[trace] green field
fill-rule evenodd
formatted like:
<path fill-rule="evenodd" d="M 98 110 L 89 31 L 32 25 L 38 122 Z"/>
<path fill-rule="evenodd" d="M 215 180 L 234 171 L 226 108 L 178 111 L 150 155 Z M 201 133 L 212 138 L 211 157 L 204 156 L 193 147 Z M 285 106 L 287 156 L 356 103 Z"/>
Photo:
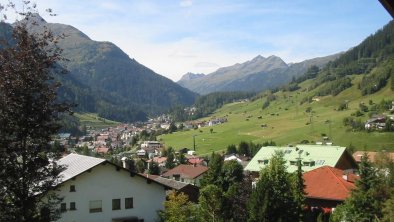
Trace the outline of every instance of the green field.
<path fill-rule="evenodd" d="M 308 92 L 309 81 L 304 82 L 299 86 L 303 87 L 297 91 L 291 92 L 279 92 L 275 94 L 277 99 L 271 102 L 269 107 L 263 110 L 262 105 L 265 100 L 264 96 L 252 102 L 227 104 L 210 116 L 218 117 L 227 116 L 228 122 L 223 124 L 211 127 L 204 127 L 200 129 L 178 132 L 160 136 L 160 140 L 167 146 L 171 146 L 177 149 L 184 147 L 193 148 L 193 135 L 195 135 L 196 147 L 197 154 L 205 154 L 215 151 L 225 150 L 229 144 L 237 144 L 241 141 L 251 141 L 257 143 L 271 140 L 276 142 L 279 145 L 296 144 L 304 140 L 312 142 L 322 141 L 322 135 L 324 134 L 329 137 L 334 144 L 347 147 L 351 144 L 358 150 L 379 150 L 384 149 L 394 151 L 394 133 L 380 132 L 354 132 L 343 125 L 343 118 L 348 116 L 358 110 L 361 102 L 368 104 L 370 99 L 375 103 L 379 103 L 382 99 L 389 100 L 394 100 L 394 95 L 392 90 L 388 86 L 376 93 L 368 96 L 363 97 L 357 87 L 358 83 L 361 79 L 361 76 L 352 76 L 353 80 L 353 86 L 344 91 L 335 97 L 331 96 L 319 97 L 320 101 L 314 101 L 300 105 L 300 101 L 305 97 L 314 91 Z M 336 111 L 339 105 L 347 100 L 348 102 L 348 110 L 340 111 Z M 308 107 L 312 107 L 313 115 L 305 112 Z M 369 118 L 366 113 L 362 118 L 363 121 Z M 261 127 L 264 123 L 268 127 Z M 210 128 L 214 130 L 210 134 Z"/>
<path fill-rule="evenodd" d="M 114 121 L 99 117 L 94 113 L 74 113 L 74 116 L 78 118 L 80 122 L 81 125 L 87 125 L 85 126 L 90 127 L 93 129 L 100 129 L 117 125 L 120 123 L 115 121 Z"/>

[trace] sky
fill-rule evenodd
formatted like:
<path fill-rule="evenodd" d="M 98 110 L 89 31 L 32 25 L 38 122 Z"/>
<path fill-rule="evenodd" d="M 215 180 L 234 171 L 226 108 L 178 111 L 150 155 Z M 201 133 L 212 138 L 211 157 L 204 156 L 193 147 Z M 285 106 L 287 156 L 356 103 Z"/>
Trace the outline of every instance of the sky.
<path fill-rule="evenodd" d="M 358 44 L 364 39 L 381 28 L 392 19 L 378 0 L 190 0 L 36 0 L 40 14 L 47 22 L 68 24 L 74 26 L 94 40 L 113 42 L 132 58 L 159 74 L 176 81 L 187 72 L 208 74 L 219 68 L 250 60 L 259 55 L 266 57 L 273 55 L 279 56 L 287 63 L 300 62 L 306 59 L 325 56 L 344 51 Z M 45 13 L 45 8 L 51 8 L 58 16 L 52 17 Z M 1 4 L 7 0 L 0 0 Z"/>

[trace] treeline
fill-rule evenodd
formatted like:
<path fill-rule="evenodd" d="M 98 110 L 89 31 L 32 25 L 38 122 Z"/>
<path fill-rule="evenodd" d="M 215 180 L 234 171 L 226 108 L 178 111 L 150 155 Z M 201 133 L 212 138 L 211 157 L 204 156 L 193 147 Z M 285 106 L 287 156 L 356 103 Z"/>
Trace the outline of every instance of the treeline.
<path fill-rule="evenodd" d="M 205 95 L 198 97 L 195 103 L 195 107 L 197 108 L 196 118 L 200 118 L 208 115 L 212 113 L 217 109 L 222 107 L 224 104 L 236 101 L 253 97 L 256 94 L 253 92 L 215 92 L 207 95 Z"/>
<path fill-rule="evenodd" d="M 352 86 L 349 75 L 364 75 L 363 79 L 359 85 L 359 88 L 364 96 L 378 91 L 382 88 L 387 85 L 389 78 L 393 76 L 392 71 L 393 65 L 391 60 L 394 56 L 394 22 L 392 21 L 383 28 L 367 38 L 360 44 L 344 53 L 336 59 L 328 63 L 325 67 L 320 70 L 317 66 L 311 66 L 304 75 L 297 78 L 293 78 L 292 82 L 286 86 L 282 87 L 283 90 L 291 91 L 299 89 L 298 84 L 309 79 L 314 79 L 308 90 L 312 90 L 318 87 L 322 87 L 314 94 L 317 96 L 331 95 L 335 96 L 344 90 Z M 373 69 L 379 65 L 386 67 L 370 74 Z M 394 89 L 394 76 L 391 83 L 391 88 Z"/>
<path fill-rule="evenodd" d="M 181 121 L 192 120 L 200 118 L 205 117 L 211 114 L 217 109 L 221 108 L 225 104 L 245 99 L 248 99 L 256 95 L 254 92 L 216 92 L 205 95 L 199 96 L 193 106 L 196 110 L 192 112 L 186 112 L 184 107 L 180 106 L 175 106 L 170 109 L 170 115 L 173 117 L 174 121 Z"/>
<path fill-rule="evenodd" d="M 237 146 L 233 144 L 228 145 L 226 151 L 226 153 L 227 155 L 236 154 L 243 156 L 250 157 L 254 157 L 261 147 L 270 146 L 276 146 L 276 143 L 273 141 L 266 141 L 261 144 L 259 143 L 257 143 L 241 141 Z"/>

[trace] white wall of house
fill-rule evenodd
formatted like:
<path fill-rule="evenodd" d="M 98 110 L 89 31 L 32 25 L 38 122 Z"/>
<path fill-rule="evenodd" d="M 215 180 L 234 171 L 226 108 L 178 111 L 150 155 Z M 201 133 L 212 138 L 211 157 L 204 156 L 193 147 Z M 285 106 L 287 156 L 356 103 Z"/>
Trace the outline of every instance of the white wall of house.
<path fill-rule="evenodd" d="M 165 190 L 163 186 L 152 181 L 149 185 L 146 179 L 136 175 L 132 178 L 127 171 L 121 169 L 117 171 L 115 166 L 108 164 L 95 166 L 90 172 L 85 172 L 75 178 L 77 179 L 64 182 L 60 189 L 59 194 L 64 197 L 62 203 L 66 203 L 67 211 L 63 213 L 59 222 L 110 222 L 114 219 L 118 218 L 134 216 L 147 222 L 154 221 L 157 219 L 157 211 L 163 209 L 163 203 L 165 200 Z M 89 213 L 89 202 L 96 200 L 102 200 L 102 212 Z M 121 199 L 121 210 L 112 210 L 112 199 Z M 125 198 L 133 197 L 133 209 L 125 209 Z M 70 211 L 70 202 L 75 202 L 76 210 Z M 75 185 L 75 192 L 70 192 L 70 185 Z"/>

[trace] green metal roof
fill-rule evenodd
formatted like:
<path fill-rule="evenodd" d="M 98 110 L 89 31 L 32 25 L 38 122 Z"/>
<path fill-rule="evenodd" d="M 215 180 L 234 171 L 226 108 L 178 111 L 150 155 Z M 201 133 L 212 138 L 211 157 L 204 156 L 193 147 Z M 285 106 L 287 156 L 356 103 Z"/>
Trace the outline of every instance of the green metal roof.
<path fill-rule="evenodd" d="M 346 147 L 335 146 L 329 145 L 298 145 L 293 147 L 280 147 L 272 146 L 262 147 L 245 168 L 244 170 L 258 172 L 264 167 L 269 165 L 269 162 L 272 156 L 277 150 L 283 152 L 288 172 L 293 172 L 297 170 L 297 161 L 300 157 L 303 164 L 302 169 L 305 172 L 312 170 L 325 165 L 335 167 L 340 158 L 345 151 Z"/>

